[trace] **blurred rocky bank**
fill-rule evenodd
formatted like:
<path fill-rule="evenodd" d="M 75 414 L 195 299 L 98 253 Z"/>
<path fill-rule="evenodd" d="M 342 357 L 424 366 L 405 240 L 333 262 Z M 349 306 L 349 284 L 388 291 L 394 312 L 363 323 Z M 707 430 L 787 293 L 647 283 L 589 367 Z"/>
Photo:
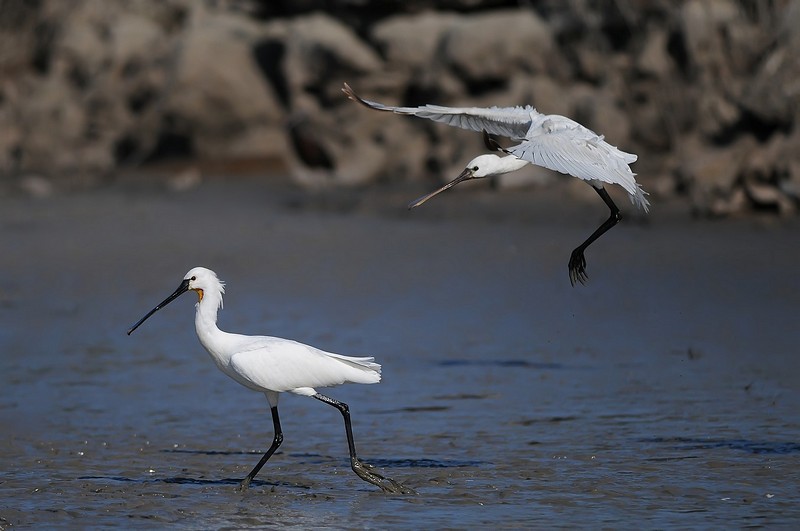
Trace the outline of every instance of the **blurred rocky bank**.
<path fill-rule="evenodd" d="M 431 185 L 455 176 L 469 159 L 485 150 L 480 135 L 416 119 L 371 112 L 348 101 L 340 91 L 343 81 L 367 98 L 393 104 L 471 106 L 533 104 L 540 112 L 568 115 L 603 135 L 613 144 L 640 157 L 632 168 L 653 198 L 684 198 L 697 213 L 720 215 L 763 211 L 792 216 L 800 205 L 800 3 L 789 0 L 573 0 L 511 1 L 446 0 L 441 2 L 340 0 L 259 1 L 143 0 L 0 0 L 0 183 L 8 190 L 18 186 L 75 188 L 113 181 L 120 172 L 176 160 L 219 164 L 222 173 L 253 170 L 268 180 L 272 174 L 290 175 L 295 184 L 314 189 L 431 180 Z M 547 170 L 529 168 L 526 174 L 497 183 L 501 186 L 556 180 Z"/>

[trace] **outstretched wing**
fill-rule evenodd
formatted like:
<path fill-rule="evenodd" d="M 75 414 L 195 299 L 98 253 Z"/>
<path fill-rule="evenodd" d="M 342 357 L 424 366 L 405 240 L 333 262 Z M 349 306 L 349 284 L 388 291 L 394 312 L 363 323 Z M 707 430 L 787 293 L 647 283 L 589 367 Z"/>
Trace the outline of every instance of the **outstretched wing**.
<path fill-rule="evenodd" d="M 531 123 L 531 115 L 539 115 L 531 106 L 519 107 L 500 107 L 480 108 L 476 107 L 454 108 L 435 105 L 426 105 L 419 107 L 395 107 L 364 99 L 357 95 L 349 85 L 345 83 L 342 90 L 351 100 L 373 109 L 420 117 L 449 125 L 479 132 L 483 131 L 517 140 L 524 139 Z"/>
<path fill-rule="evenodd" d="M 540 166 L 585 180 L 620 185 L 629 193 L 633 204 L 647 212 L 649 204 L 629 165 L 637 160 L 637 155 L 624 152 L 606 142 L 603 138 L 587 128 L 568 118 L 556 115 L 545 116 L 531 128 L 526 139 L 518 145 L 507 149 L 507 152 L 519 158 Z"/>

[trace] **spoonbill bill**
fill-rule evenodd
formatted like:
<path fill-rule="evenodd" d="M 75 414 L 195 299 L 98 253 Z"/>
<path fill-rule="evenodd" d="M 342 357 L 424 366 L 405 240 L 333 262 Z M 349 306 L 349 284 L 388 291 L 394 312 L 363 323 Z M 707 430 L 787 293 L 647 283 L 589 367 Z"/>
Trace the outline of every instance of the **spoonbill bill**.
<path fill-rule="evenodd" d="M 326 387 L 349 383 L 374 384 L 381 380 L 381 366 L 371 357 L 352 357 L 326 352 L 301 343 L 276 337 L 243 335 L 224 332 L 217 327 L 217 314 L 223 303 L 224 283 L 219 280 L 215 272 L 202 267 L 195 267 L 188 272 L 176 290 L 148 313 L 127 331 L 128 336 L 153 314 L 187 291 L 194 291 L 199 299 L 196 305 L 195 326 L 199 340 L 220 370 L 240 384 L 252 390 L 264 393 L 270 405 L 275 436 L 270 447 L 253 469 L 240 483 L 240 489 L 245 490 L 284 440 L 277 409 L 280 392 L 288 392 L 311 397 L 336 408 L 343 416 L 352 470 L 363 480 L 376 486 L 389 493 L 411 494 L 413 490 L 372 471 L 372 466 L 361 461 L 356 454 L 348 405 L 317 392 L 315 387 Z"/>
<path fill-rule="evenodd" d="M 460 175 L 440 188 L 413 201 L 408 205 L 409 209 L 417 207 L 436 195 L 463 181 L 494 176 L 515 171 L 530 163 L 576 177 L 589 183 L 610 209 L 610 216 L 582 243 L 572 251 L 568 266 L 571 285 L 577 282 L 584 284 L 588 279 L 584 252 L 587 247 L 621 220 L 620 211 L 605 189 L 604 184 L 618 184 L 628 193 L 633 204 L 646 213 L 649 209 L 647 194 L 636 181 L 629 165 L 638 160 L 636 155 L 624 152 L 606 142 L 603 137 L 569 118 L 558 115 L 545 115 L 528 106 L 479 108 L 475 107 L 455 108 L 429 104 L 417 107 L 403 107 L 391 106 L 360 98 L 346 82 L 342 90 L 350 99 L 372 109 L 419 117 L 483 133 L 485 142 L 490 150 L 504 152 L 506 156 L 491 154 L 481 155 L 470 161 Z M 506 137 L 519 143 L 509 148 L 502 148 L 489 134 Z"/>

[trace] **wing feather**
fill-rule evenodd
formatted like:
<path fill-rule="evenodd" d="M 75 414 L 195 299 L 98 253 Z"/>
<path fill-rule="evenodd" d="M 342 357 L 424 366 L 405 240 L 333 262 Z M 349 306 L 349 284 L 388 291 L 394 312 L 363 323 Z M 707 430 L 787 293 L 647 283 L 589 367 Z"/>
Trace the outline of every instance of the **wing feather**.
<path fill-rule="evenodd" d="M 342 90 L 352 100 L 373 109 L 420 117 L 449 125 L 479 132 L 483 131 L 521 141 L 520 145 L 504 150 L 519 158 L 540 166 L 585 180 L 620 185 L 630 194 L 631 201 L 647 213 L 649 204 L 629 165 L 637 160 L 637 155 L 624 152 L 606 142 L 603 137 L 567 117 L 556 115 L 543 115 L 530 106 L 480 108 L 476 107 L 445 107 L 431 104 L 418 107 L 402 107 L 390 106 L 361 98 L 345 83 Z"/>
<path fill-rule="evenodd" d="M 328 387 L 349 382 L 356 383 L 377 383 L 380 379 L 380 365 L 374 362 L 373 357 L 352 357 L 329 353 L 295 341 L 269 337 L 258 337 L 251 344 L 243 346 L 242 350 L 231 357 L 230 368 L 238 377 L 250 382 L 263 390 L 270 390 L 280 392 L 319 387 Z"/>
<path fill-rule="evenodd" d="M 517 157 L 543 167 L 585 180 L 619 185 L 627 191 L 635 205 L 647 212 L 649 204 L 629 165 L 637 159 L 636 155 L 624 152 L 606 142 L 601 136 L 572 120 L 561 116 L 553 115 L 532 126 L 526 139 L 518 145 L 506 150 Z"/>
<path fill-rule="evenodd" d="M 375 110 L 393 112 L 398 114 L 411 115 L 460 128 L 479 132 L 483 131 L 517 140 L 524 139 L 531 123 L 531 115 L 539 115 L 532 106 L 528 106 L 478 108 L 480 107 L 448 107 L 430 104 L 418 107 L 402 107 L 385 105 L 381 103 L 364 99 L 357 95 L 348 84 L 344 84 L 343 91 L 350 99 Z"/>

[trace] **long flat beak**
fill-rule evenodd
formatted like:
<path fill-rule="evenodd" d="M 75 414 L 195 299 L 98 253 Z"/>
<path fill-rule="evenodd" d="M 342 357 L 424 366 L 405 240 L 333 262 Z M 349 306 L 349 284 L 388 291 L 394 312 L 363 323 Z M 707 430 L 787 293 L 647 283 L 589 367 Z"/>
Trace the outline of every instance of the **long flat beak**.
<path fill-rule="evenodd" d="M 446 190 L 465 180 L 468 180 L 472 178 L 472 169 L 466 168 L 460 175 L 450 182 L 440 188 L 417 199 L 408 204 L 408 208 L 409 210 L 419 206 L 433 197 Z"/>
<path fill-rule="evenodd" d="M 127 331 L 127 335 L 129 335 L 136 329 L 146 320 L 156 312 L 184 293 L 189 290 L 189 279 L 184 279 L 178 288 L 171 295 L 151 310 Z"/>

